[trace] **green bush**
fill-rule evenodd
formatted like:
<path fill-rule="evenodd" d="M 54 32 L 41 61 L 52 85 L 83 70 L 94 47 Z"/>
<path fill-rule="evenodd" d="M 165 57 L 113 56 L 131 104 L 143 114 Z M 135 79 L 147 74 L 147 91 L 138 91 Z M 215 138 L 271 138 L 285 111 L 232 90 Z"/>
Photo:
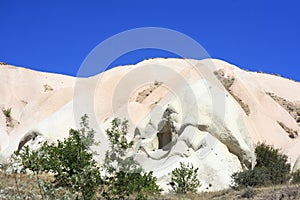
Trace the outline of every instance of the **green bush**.
<path fill-rule="evenodd" d="M 71 129 L 69 132 L 69 137 L 62 141 L 57 140 L 57 144 L 44 142 L 38 150 L 32 150 L 26 145 L 23 150 L 15 153 L 17 158 L 24 170 L 30 170 L 36 174 L 50 172 L 54 174 L 54 187 L 66 187 L 75 192 L 80 192 L 83 199 L 93 199 L 97 188 L 98 188 L 101 183 L 100 172 L 95 160 L 93 158 L 93 152 L 89 149 L 92 145 L 96 144 L 94 140 L 94 130 L 89 127 L 87 114 L 82 117 L 81 128 L 78 130 Z"/>
<path fill-rule="evenodd" d="M 255 168 L 252 170 L 248 170 L 246 171 L 233 174 L 232 177 L 235 181 L 233 187 L 237 189 L 251 187 L 263 186 L 271 184 L 270 175 L 268 172 L 268 169 L 264 167 L 260 168 Z"/>
<path fill-rule="evenodd" d="M 11 117 L 11 108 L 4 109 L 3 107 L 2 111 L 6 118 L 10 119 Z"/>
<path fill-rule="evenodd" d="M 127 198 L 132 195 L 136 195 L 137 199 L 147 199 L 147 195 L 150 194 L 156 194 L 160 192 L 161 191 L 159 187 L 158 187 L 156 183 L 157 179 L 154 177 L 152 172 L 144 173 L 146 172 L 132 172 L 118 171 L 113 179 L 114 180 L 109 181 L 110 185 L 108 186 L 109 188 L 106 198 L 107 197 L 115 199 L 121 199 L 127 197 Z"/>
<path fill-rule="evenodd" d="M 287 156 L 280 153 L 278 149 L 274 149 L 272 146 L 262 143 L 257 146 L 255 150 L 256 155 L 257 159 L 257 163 L 253 169 L 242 172 L 239 172 L 232 175 L 234 181 L 233 186 L 235 188 L 239 188 L 263 186 L 275 185 L 279 184 L 283 184 L 288 182 L 290 178 L 290 164 L 287 163 Z"/>
<path fill-rule="evenodd" d="M 56 144 L 52 143 L 44 142 L 38 150 L 31 150 L 27 145 L 19 152 L 15 152 L 14 160 L 21 165 L 23 171 L 30 170 L 36 175 L 41 192 L 42 197 L 53 199 L 61 187 L 64 187 L 78 198 L 87 199 L 94 199 L 97 189 L 101 189 L 100 194 L 107 199 L 120 199 L 129 198 L 132 194 L 138 199 L 146 199 L 147 195 L 156 194 L 162 192 L 156 183 L 157 179 L 154 177 L 152 172 L 145 173 L 138 163 L 134 160 L 132 156 L 126 157 L 127 150 L 131 148 L 134 142 L 127 142 L 126 135 L 128 132 L 128 122 L 115 119 L 112 122 L 112 127 L 106 130 L 107 135 L 109 140 L 111 149 L 107 151 L 102 169 L 104 173 L 103 179 L 101 178 L 100 169 L 93 158 L 94 152 L 91 151 L 90 147 L 96 144 L 94 140 L 94 130 L 89 127 L 87 114 L 82 117 L 81 128 L 78 130 L 71 129 L 69 132 L 69 137 L 61 141 L 58 140 Z M 47 183 L 38 179 L 38 174 L 49 172 L 54 174 L 54 183 Z"/>
<path fill-rule="evenodd" d="M 287 182 L 290 178 L 290 171 L 291 167 L 289 163 L 288 162 L 288 157 L 285 155 L 280 153 L 278 148 L 276 149 L 269 145 L 262 143 L 263 144 L 259 144 L 256 148 L 255 151 L 257 158 L 256 162 L 257 162 L 255 168 L 260 168 L 265 167 L 267 170 L 267 172 L 270 176 L 270 180 L 272 184 L 282 184 Z"/>
<path fill-rule="evenodd" d="M 190 166 L 189 162 L 186 166 L 182 161 L 180 164 L 180 168 L 176 168 L 176 169 L 172 171 L 171 182 L 168 184 L 170 184 L 172 188 L 176 193 L 185 194 L 188 192 L 196 192 L 199 187 L 201 186 L 200 182 L 198 178 L 198 172 L 199 168 L 194 168 L 192 164 Z"/>
<path fill-rule="evenodd" d="M 102 188 L 102 196 L 109 199 L 120 199 L 127 198 L 131 195 L 136 195 L 136 199 L 146 199 L 147 194 L 156 194 L 161 192 L 161 190 L 156 183 L 156 177 L 154 177 L 152 172 L 145 173 L 139 164 L 131 157 L 125 157 L 127 150 L 131 148 L 134 142 L 128 142 L 126 138 L 128 131 L 128 121 L 122 121 L 116 118 L 112 122 L 112 127 L 106 130 L 107 135 L 110 142 L 111 149 L 106 152 L 105 161 L 104 160 L 103 170 L 105 174 L 105 182 Z"/>
<path fill-rule="evenodd" d="M 298 171 L 292 173 L 292 183 L 295 184 L 299 184 L 300 182 L 300 170 L 296 170 Z"/>

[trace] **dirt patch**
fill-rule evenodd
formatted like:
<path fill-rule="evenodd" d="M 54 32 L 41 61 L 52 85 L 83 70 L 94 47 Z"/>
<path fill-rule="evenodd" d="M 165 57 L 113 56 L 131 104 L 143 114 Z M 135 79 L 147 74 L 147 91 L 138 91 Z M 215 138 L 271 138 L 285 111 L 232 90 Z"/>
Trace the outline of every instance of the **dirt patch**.
<path fill-rule="evenodd" d="M 250 109 L 248 105 L 244 103 L 241 99 L 232 93 L 232 90 L 230 93 L 234 98 L 240 105 L 248 117 L 250 114 Z"/>
<path fill-rule="evenodd" d="M 249 106 L 245 103 L 244 103 L 242 99 L 235 95 L 231 89 L 231 87 L 233 84 L 235 80 L 235 78 L 233 77 L 225 77 L 225 74 L 223 70 L 221 69 L 219 70 L 214 72 L 215 76 L 219 79 L 222 84 L 231 95 L 239 104 L 246 114 L 248 116 L 249 116 L 251 112 Z"/>
<path fill-rule="evenodd" d="M 239 191 L 231 189 L 226 190 L 217 192 L 205 192 L 197 194 L 194 193 L 183 195 L 174 194 L 170 195 L 164 195 L 156 199 L 163 199 L 178 200 L 182 199 L 199 200 L 206 200 L 210 199 L 215 200 L 228 200 L 226 199 L 235 200 L 245 200 L 249 199 L 254 200 L 267 200 L 271 199 L 286 200 L 296 200 L 300 199 L 300 187 L 296 185 L 291 185 L 287 186 L 278 186 L 263 188 L 247 188 Z"/>
<path fill-rule="evenodd" d="M 158 82 L 156 80 L 153 84 L 149 85 L 150 86 L 138 93 L 138 94 L 135 101 L 139 103 L 141 103 L 156 89 L 162 85 L 162 82 Z"/>
<path fill-rule="evenodd" d="M 300 103 L 298 102 L 294 102 L 288 101 L 285 99 L 276 95 L 273 93 L 268 92 L 265 94 L 267 94 L 275 101 L 280 105 L 295 119 L 298 124 L 299 126 L 300 124 Z"/>
<path fill-rule="evenodd" d="M 282 122 L 278 122 L 278 123 L 285 131 L 286 132 L 287 132 L 290 138 L 294 139 L 298 137 L 298 132 L 288 127 L 284 124 Z"/>
<path fill-rule="evenodd" d="M 281 185 L 279 186 L 266 187 L 256 188 L 247 188 L 239 191 L 231 189 L 215 192 L 189 193 L 185 195 L 173 194 L 158 195 L 154 196 L 150 196 L 146 199 L 157 200 L 180 200 L 184 199 L 199 200 L 209 200 L 207 199 L 220 200 L 228 199 L 235 200 L 244 200 L 248 199 L 259 200 L 274 199 L 289 200 L 294 199 L 292 200 L 300 199 L 300 185 Z M 6 200 L 15 199 L 42 199 L 41 193 L 39 187 L 37 178 L 35 176 L 24 174 L 7 174 L 0 171 L 0 199 Z M 53 181 L 53 175 L 43 174 L 39 175 L 39 179 L 44 181 L 49 182 Z M 68 193 L 62 187 L 62 190 L 56 191 L 61 200 Z M 99 192 L 95 195 L 100 198 Z"/>
<path fill-rule="evenodd" d="M 44 89 L 44 93 L 45 92 L 53 91 L 54 90 L 50 85 L 46 84 L 43 85 Z"/>
<path fill-rule="evenodd" d="M 19 122 L 12 117 L 12 111 L 11 113 L 12 108 L 6 108 L 2 107 L 1 109 L 3 114 L 5 117 L 6 129 L 8 133 L 9 133 L 20 124 Z"/>

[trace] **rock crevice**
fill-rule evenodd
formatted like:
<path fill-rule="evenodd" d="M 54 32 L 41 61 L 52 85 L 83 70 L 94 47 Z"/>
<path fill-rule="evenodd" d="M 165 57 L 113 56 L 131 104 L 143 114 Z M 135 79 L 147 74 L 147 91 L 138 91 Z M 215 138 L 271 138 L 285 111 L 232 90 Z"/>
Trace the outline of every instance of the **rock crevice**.
<path fill-rule="evenodd" d="M 231 89 L 231 87 L 234 83 L 235 82 L 235 78 L 233 77 L 225 77 L 225 74 L 223 70 L 221 69 L 219 70 L 214 72 L 215 75 L 220 81 L 225 88 L 230 94 L 237 102 L 241 107 L 243 109 L 247 116 L 249 116 L 251 111 L 250 110 L 249 106 L 241 99 L 236 95 L 234 93 Z"/>

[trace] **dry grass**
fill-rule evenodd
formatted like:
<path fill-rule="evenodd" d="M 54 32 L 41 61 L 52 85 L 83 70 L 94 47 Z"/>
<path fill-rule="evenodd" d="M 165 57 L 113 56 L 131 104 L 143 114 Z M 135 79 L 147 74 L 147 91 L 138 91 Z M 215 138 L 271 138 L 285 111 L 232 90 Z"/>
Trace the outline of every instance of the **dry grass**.
<path fill-rule="evenodd" d="M 41 197 L 40 188 L 37 179 L 37 177 L 32 175 L 18 174 L 12 174 L 0 173 L 0 199 L 20 199 L 16 197 L 20 195 L 23 199 L 27 197 L 26 199 L 39 199 L 43 198 Z M 39 175 L 39 177 L 38 178 L 45 181 L 49 181 L 49 182 L 53 180 L 53 177 L 49 175 Z"/>
<path fill-rule="evenodd" d="M 300 200 L 300 185 L 283 185 L 279 186 L 260 188 L 250 188 L 238 191 L 231 189 L 226 190 L 217 192 L 207 192 L 198 194 L 176 195 L 163 195 L 158 199 L 181 200 L 206 200 L 210 199 L 215 200 L 244 200 L 248 199 L 255 200 L 270 200 L 268 199 L 275 200 Z"/>
<path fill-rule="evenodd" d="M 231 189 L 226 190 L 217 192 L 208 192 L 196 194 L 192 193 L 186 195 L 170 194 L 150 197 L 149 199 L 164 200 L 207 200 L 211 199 L 216 200 L 241 200 L 245 199 L 262 200 L 270 199 L 287 200 L 296 200 L 300 199 L 300 185 L 283 185 L 279 186 L 260 188 L 250 188 L 238 191 Z M 42 199 L 42 198 L 36 177 L 32 175 L 17 174 L 7 175 L 9 174 L 0 173 L 0 199 L 20 199 L 16 197 L 19 196 L 26 197 L 26 199 Z M 49 175 L 39 175 L 39 178 L 48 182 L 53 180 L 53 177 Z"/>

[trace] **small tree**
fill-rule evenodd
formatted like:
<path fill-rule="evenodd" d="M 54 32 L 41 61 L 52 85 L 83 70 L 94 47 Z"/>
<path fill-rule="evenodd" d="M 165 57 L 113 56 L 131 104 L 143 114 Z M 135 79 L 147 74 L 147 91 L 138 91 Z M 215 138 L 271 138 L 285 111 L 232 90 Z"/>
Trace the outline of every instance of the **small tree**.
<path fill-rule="evenodd" d="M 172 171 L 172 175 L 170 184 L 173 190 L 177 193 L 185 194 L 188 192 L 196 192 L 199 187 L 201 186 L 200 182 L 198 178 L 198 172 L 199 168 L 193 168 L 195 167 L 191 164 L 190 166 L 189 162 L 186 166 L 182 161 L 180 164 L 180 168 L 176 168 L 176 169 Z"/>
<path fill-rule="evenodd" d="M 100 172 L 95 160 L 93 158 L 93 153 L 90 148 L 91 146 L 95 144 L 94 137 L 95 131 L 88 126 L 88 116 L 84 115 L 81 119 L 81 128 L 78 130 L 71 129 L 69 132 L 69 137 L 62 141 L 57 140 L 57 144 L 44 142 L 38 150 L 31 150 L 27 145 L 21 152 L 15 152 L 24 170 L 30 170 L 37 174 L 41 172 L 50 172 L 54 174 L 55 181 L 54 182 L 55 187 L 61 187 L 59 186 L 67 187 L 74 192 L 80 192 L 83 199 L 91 199 L 94 197 L 96 190 L 101 183 Z"/>
<path fill-rule="evenodd" d="M 138 163 L 134 160 L 132 156 L 128 157 L 126 155 L 127 150 L 133 146 L 133 142 L 128 142 L 126 138 L 128 131 L 128 121 L 122 121 L 116 118 L 112 122 L 112 127 L 106 130 L 107 135 L 109 140 L 111 149 L 106 152 L 105 160 L 103 166 L 105 174 L 105 182 L 102 188 L 102 196 L 103 196 L 109 199 L 121 199 L 129 196 L 136 193 L 138 199 L 145 199 L 147 194 L 153 194 L 158 193 L 161 191 L 156 182 L 156 178 L 154 177 L 152 172 L 145 173 Z"/>

